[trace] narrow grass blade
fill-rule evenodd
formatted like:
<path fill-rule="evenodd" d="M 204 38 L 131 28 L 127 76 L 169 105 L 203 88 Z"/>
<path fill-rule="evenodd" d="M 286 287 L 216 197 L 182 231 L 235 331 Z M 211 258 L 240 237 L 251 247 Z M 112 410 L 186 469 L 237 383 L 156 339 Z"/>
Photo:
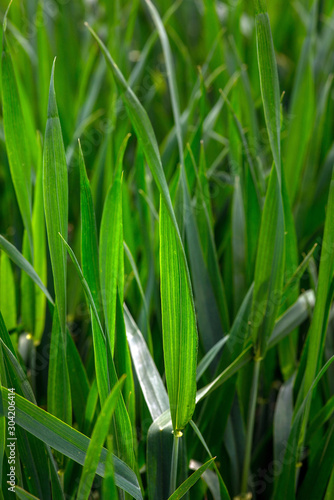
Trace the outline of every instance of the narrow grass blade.
<path fill-rule="evenodd" d="M 254 0 L 256 12 L 255 20 L 256 28 L 257 50 L 261 89 L 262 98 L 269 139 L 276 168 L 279 185 L 281 181 L 281 156 L 280 133 L 280 98 L 278 74 L 270 23 L 265 0 Z"/>
<path fill-rule="evenodd" d="M 80 195 L 81 217 L 81 252 L 83 276 L 87 282 L 92 294 L 92 299 L 96 306 L 97 311 L 100 317 L 102 304 L 101 299 L 100 280 L 99 276 L 98 249 L 98 244 L 96 223 L 93 202 L 90 185 L 87 175 L 81 145 L 79 140 L 79 157 L 80 179 Z"/>
<path fill-rule="evenodd" d="M 58 309 L 60 326 L 63 337 L 65 338 L 66 318 L 66 250 L 63 246 L 58 234 L 59 232 L 66 237 L 67 236 L 68 214 L 68 192 L 67 169 L 65 154 L 60 123 L 57 108 L 54 84 L 54 79 L 55 61 L 54 61 L 51 75 L 48 110 L 48 116 L 45 135 L 43 158 L 43 187 L 45 216 L 51 260 L 57 305 Z"/>
<path fill-rule="evenodd" d="M 216 457 L 213 458 L 209 460 L 195 471 L 185 482 L 180 485 L 174 493 L 170 496 L 168 500 L 178 500 L 184 497 L 184 496 L 191 488 L 200 478 L 205 471 L 211 466 L 214 461 Z"/>
<path fill-rule="evenodd" d="M 3 21 L 3 43 L 1 75 L 2 91 L 3 123 L 6 141 L 6 147 L 11 174 L 20 211 L 28 236 L 31 254 L 33 255 L 33 237 L 31 219 L 31 164 L 30 153 L 27 142 L 26 133 L 26 126 L 24 118 L 12 60 L 6 39 L 7 11 Z"/>
<path fill-rule="evenodd" d="M 22 273 L 20 286 L 21 290 L 21 310 L 22 322 L 24 327 L 26 331 L 32 335 L 34 331 L 35 327 L 35 289 L 34 284 L 25 273 Z M 29 244 L 26 231 L 25 230 L 23 240 L 23 246 L 22 248 L 23 254 L 28 261 L 32 261 Z"/>
<path fill-rule="evenodd" d="M 24 490 L 19 486 L 15 486 L 15 493 L 18 499 L 19 498 L 21 500 L 37 500 L 39 499 L 35 496 L 29 493 L 25 490 Z"/>
<path fill-rule="evenodd" d="M 32 221 L 34 249 L 34 268 L 41 281 L 46 288 L 47 280 L 47 265 L 46 242 L 45 222 L 43 200 L 43 157 L 41 140 L 41 136 L 38 134 L 38 165 L 35 185 Z M 44 330 L 46 309 L 46 297 L 42 290 L 35 284 L 35 324 L 34 339 L 37 343 L 40 341 Z"/>
<path fill-rule="evenodd" d="M 213 466 L 217 475 L 217 481 L 219 489 L 219 498 L 223 500 L 230 500 L 230 496 L 228 492 L 227 488 L 215 463 L 216 462 L 213 462 Z M 200 431 L 195 422 L 191 421 L 190 424 L 192 427 L 195 433 L 205 449 L 211 459 L 213 459 L 212 455 L 203 436 Z"/>
<path fill-rule="evenodd" d="M 9 242 L 2 236 L 0 234 L 0 247 L 11 259 L 18 267 L 28 274 L 29 277 L 31 278 L 44 294 L 50 303 L 51 304 L 55 304 L 51 296 L 38 275 L 32 266 L 23 256 L 16 248 L 16 247 Z"/>
<path fill-rule="evenodd" d="M 98 465 L 101 452 L 109 430 L 111 418 L 116 406 L 117 401 L 121 393 L 121 391 L 124 381 L 124 376 L 113 388 L 102 408 L 95 425 L 87 452 L 84 465 L 79 484 L 77 496 L 77 500 L 88 500 L 96 471 Z"/>
<path fill-rule="evenodd" d="M 207 396 L 214 390 L 224 383 L 227 380 L 234 375 L 244 366 L 252 359 L 252 346 L 248 346 L 230 365 L 217 377 L 209 384 L 202 388 L 197 391 L 196 398 L 196 403 L 197 403 Z"/>
<path fill-rule="evenodd" d="M 173 226 L 169 217 L 165 203 L 161 198 L 160 207 L 160 259 L 161 281 L 161 298 L 165 365 L 167 385 L 174 431 L 176 435 L 183 429 L 191 418 L 195 407 L 196 379 L 197 334 L 195 313 L 192 301 L 191 293 L 186 276 L 186 271 Z"/>
<path fill-rule="evenodd" d="M 16 300 L 15 285 L 14 276 L 10 261 L 6 253 L 2 252 L 0 259 L 0 305 L 2 313 L 5 322 L 7 326 L 8 330 L 14 329 L 17 324 L 17 309 Z"/>
<path fill-rule="evenodd" d="M 26 430 L 56 450 L 82 465 L 84 464 L 85 459 L 90 440 L 84 435 L 20 396 L 16 395 L 16 424 Z M 114 463 L 116 485 L 131 495 L 137 500 L 143 500 L 137 479 L 134 473 L 126 464 L 116 457 L 113 457 Z M 97 474 L 103 477 L 104 473 L 104 466 L 108 451 L 103 447 L 97 470 Z M 2 386 L 2 398 L 5 414 L 7 413 L 8 390 Z"/>
<path fill-rule="evenodd" d="M 272 332 L 278 312 L 283 288 L 284 260 L 284 249 L 285 245 L 284 226 L 284 217 L 282 201 L 277 173 L 276 169 L 272 169 L 262 215 L 261 225 L 256 262 L 253 301 L 250 326 L 255 350 L 255 357 L 262 358 L 266 350 L 268 339 Z"/>

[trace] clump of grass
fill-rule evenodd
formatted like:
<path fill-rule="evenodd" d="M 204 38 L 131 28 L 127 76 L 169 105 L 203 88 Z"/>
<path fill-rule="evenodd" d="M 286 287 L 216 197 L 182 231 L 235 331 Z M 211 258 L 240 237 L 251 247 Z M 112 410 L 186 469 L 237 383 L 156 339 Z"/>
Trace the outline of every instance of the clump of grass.
<path fill-rule="evenodd" d="M 304 2 L 295 8 L 256 0 L 252 4 L 215 2 L 115 1 L 101 0 L 98 4 L 61 2 L 51 11 L 46 3 L 14 2 L 3 6 L 1 85 L 2 120 L 1 124 L 0 349 L 0 465 L 1 499 L 8 497 L 9 454 L 7 447 L 10 388 L 15 389 L 15 491 L 18 498 L 100 498 L 171 499 L 331 499 L 334 493 L 333 452 L 333 325 L 334 225 L 332 87 L 333 8 L 330 2 Z"/>

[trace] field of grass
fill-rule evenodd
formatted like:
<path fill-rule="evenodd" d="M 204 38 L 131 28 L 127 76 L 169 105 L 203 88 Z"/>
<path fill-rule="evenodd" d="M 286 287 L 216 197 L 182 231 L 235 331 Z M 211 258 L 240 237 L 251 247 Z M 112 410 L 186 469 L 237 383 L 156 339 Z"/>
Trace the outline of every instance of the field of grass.
<path fill-rule="evenodd" d="M 0 499 L 36 499 L 237 500 L 334 500 L 334 494 L 334 225 L 334 4 L 332 0 L 216 0 L 13 0 L 0 0 L 2 15 L 0 89 Z"/>

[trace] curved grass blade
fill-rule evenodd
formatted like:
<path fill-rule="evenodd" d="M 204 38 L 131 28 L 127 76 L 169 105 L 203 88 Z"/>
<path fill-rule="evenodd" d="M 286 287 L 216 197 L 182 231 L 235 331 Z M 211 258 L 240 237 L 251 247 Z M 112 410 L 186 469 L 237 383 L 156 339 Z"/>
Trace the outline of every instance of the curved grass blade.
<path fill-rule="evenodd" d="M 168 500 L 178 500 L 184 497 L 184 496 L 191 488 L 200 478 L 205 471 L 211 466 L 214 461 L 216 457 L 213 458 L 209 460 L 195 471 L 185 482 L 180 485 L 174 493 L 170 496 Z"/>
<path fill-rule="evenodd" d="M 90 442 L 89 438 L 20 396 L 16 395 L 16 424 L 21 427 L 56 450 L 82 465 L 84 464 L 87 451 Z M 137 500 L 142 500 L 142 496 L 138 482 L 134 473 L 126 464 L 113 455 L 115 474 L 115 479 L 116 485 L 131 495 Z M 103 447 L 96 473 L 102 477 L 104 474 L 105 460 L 109 452 Z M 7 414 L 8 391 L 5 387 L 1 387 L 3 405 L 6 416 Z"/>
<path fill-rule="evenodd" d="M 31 494 L 19 486 L 15 486 L 15 493 L 18 499 L 19 498 L 21 500 L 37 500 L 39 499 L 35 496 Z"/>
<path fill-rule="evenodd" d="M 114 412 L 118 398 L 119 398 L 124 381 L 125 378 L 123 376 L 113 388 L 112 392 L 110 393 L 103 406 L 96 422 L 87 451 L 84 465 L 79 484 L 77 496 L 77 500 L 88 500 L 99 460 L 101 452 L 109 430 L 111 418 Z"/>
<path fill-rule="evenodd" d="M 73 251 L 69 246 L 61 235 L 59 235 L 68 251 L 78 273 L 82 285 L 86 294 L 92 313 L 92 321 L 94 352 L 98 389 L 100 399 L 102 406 L 110 391 L 110 388 L 114 386 L 118 380 L 113 358 L 111 356 L 111 349 L 107 338 L 104 334 L 92 296 L 91 292 L 81 270 Z M 132 467 L 134 462 L 133 439 L 131 424 L 128 412 L 124 402 L 123 397 L 121 397 L 115 411 L 115 434 L 118 451 L 127 463 Z"/>
<path fill-rule="evenodd" d="M 127 83 L 123 75 L 102 41 L 91 27 L 86 22 L 85 24 L 99 45 L 106 59 L 108 65 L 114 77 L 121 94 L 131 121 L 134 128 L 147 162 L 158 187 L 161 195 L 164 200 L 181 248 L 185 263 L 187 262 L 181 237 L 172 204 L 166 180 L 161 161 L 158 144 L 149 118 L 145 110 Z M 190 284 L 189 271 L 187 273 L 188 279 Z"/>
<path fill-rule="evenodd" d="M 225 484 L 217 467 L 215 463 L 216 462 L 213 462 L 213 466 L 217 475 L 217 477 L 218 481 L 220 498 L 223 500 L 230 500 L 230 496 L 227 489 Z M 192 421 L 190 421 L 190 424 L 198 438 L 202 444 L 211 459 L 213 459 L 212 455 L 204 439 L 204 438 L 196 424 Z"/>
<path fill-rule="evenodd" d="M 66 318 L 66 250 L 63 246 L 58 234 L 59 232 L 67 237 L 68 215 L 68 191 L 67 168 L 64 148 L 61 129 L 57 107 L 54 84 L 54 80 L 55 60 L 54 60 L 51 74 L 48 109 L 48 117 L 46 126 L 43 157 L 43 187 L 45 216 L 50 253 L 59 319 L 62 335 L 65 340 Z"/>
<path fill-rule="evenodd" d="M 16 247 L 9 242 L 0 234 L 0 247 L 20 269 L 27 273 L 30 278 L 31 278 L 44 294 L 50 303 L 50 304 L 54 305 L 54 301 L 38 275 L 32 266 L 23 256 L 16 248 Z"/>

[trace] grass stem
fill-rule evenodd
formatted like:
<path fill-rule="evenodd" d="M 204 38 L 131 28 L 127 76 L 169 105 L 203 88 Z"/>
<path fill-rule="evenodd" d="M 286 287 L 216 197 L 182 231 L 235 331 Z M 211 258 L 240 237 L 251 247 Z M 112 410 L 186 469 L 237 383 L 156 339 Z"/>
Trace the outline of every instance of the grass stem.
<path fill-rule="evenodd" d="M 177 483 L 177 475 L 178 459 L 179 441 L 180 437 L 174 434 L 173 446 L 172 455 L 171 467 L 170 486 L 170 495 L 172 495 L 176 489 Z"/>
<path fill-rule="evenodd" d="M 246 445 L 242 478 L 241 488 L 241 492 L 242 496 L 247 494 L 248 484 L 248 480 L 250 468 L 251 456 L 254 428 L 256 405 L 258 390 L 259 377 L 261 360 L 255 360 L 254 365 L 253 378 L 249 406 L 249 411 L 247 427 L 246 441 Z"/>

